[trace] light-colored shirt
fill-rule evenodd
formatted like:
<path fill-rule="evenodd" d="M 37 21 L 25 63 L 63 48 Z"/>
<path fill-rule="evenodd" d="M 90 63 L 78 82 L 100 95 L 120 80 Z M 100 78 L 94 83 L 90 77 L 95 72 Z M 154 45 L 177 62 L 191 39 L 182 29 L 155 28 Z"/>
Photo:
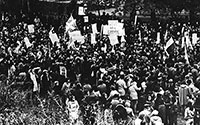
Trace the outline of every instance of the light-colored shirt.
<path fill-rule="evenodd" d="M 125 89 L 127 88 L 126 83 L 123 79 L 120 79 L 116 82 L 118 86 L 118 91 L 120 94 L 120 96 L 124 96 L 125 94 Z"/>

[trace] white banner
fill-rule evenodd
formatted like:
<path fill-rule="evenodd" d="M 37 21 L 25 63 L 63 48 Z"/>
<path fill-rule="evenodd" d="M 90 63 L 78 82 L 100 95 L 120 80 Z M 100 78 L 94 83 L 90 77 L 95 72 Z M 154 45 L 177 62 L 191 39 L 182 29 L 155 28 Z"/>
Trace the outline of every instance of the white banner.
<path fill-rule="evenodd" d="M 112 46 L 113 46 L 119 43 L 118 38 L 118 36 L 114 35 L 109 35 L 110 43 Z"/>
<path fill-rule="evenodd" d="M 82 44 L 83 42 L 84 44 L 84 36 L 82 36 L 80 31 L 78 30 L 79 31 L 74 31 L 69 33 L 70 38 L 71 36 L 72 41 L 76 41 Z"/>
<path fill-rule="evenodd" d="M 92 33 L 95 33 L 93 34 L 98 33 L 97 28 L 97 24 L 95 23 L 96 24 L 92 24 Z"/>
<path fill-rule="evenodd" d="M 84 8 L 85 7 L 80 6 L 78 9 L 78 15 L 85 15 Z"/>
<path fill-rule="evenodd" d="M 157 32 L 157 37 L 156 44 L 159 44 L 161 40 L 160 36 L 160 32 Z"/>
<path fill-rule="evenodd" d="M 102 25 L 103 27 L 103 34 L 105 35 L 109 35 L 109 26 L 107 25 Z"/>
<path fill-rule="evenodd" d="M 49 37 L 53 45 L 56 43 L 54 42 L 59 42 L 59 39 L 56 33 L 54 33 L 51 31 L 50 30 Z"/>
<path fill-rule="evenodd" d="M 34 27 L 34 25 L 32 24 L 30 25 L 28 25 L 28 32 L 30 33 L 34 33 L 35 32 Z"/>
<path fill-rule="evenodd" d="M 193 45 L 197 44 L 198 39 L 199 39 L 197 35 L 197 33 L 193 33 L 192 36 L 192 43 Z"/>
<path fill-rule="evenodd" d="M 29 39 L 27 38 L 29 37 L 25 37 L 24 40 L 26 47 L 28 48 L 32 46 L 32 44 L 31 44 Z"/>
<path fill-rule="evenodd" d="M 114 26 L 118 25 L 119 21 L 118 23 L 118 20 L 108 20 L 108 25 L 114 25 Z"/>
<path fill-rule="evenodd" d="M 96 34 L 92 33 L 91 36 L 91 44 L 96 44 L 97 43 L 96 40 Z"/>
<path fill-rule="evenodd" d="M 67 70 L 65 66 L 60 66 L 60 75 L 65 76 L 66 79 L 67 77 Z"/>
<path fill-rule="evenodd" d="M 118 36 L 119 34 L 119 30 L 118 25 L 116 26 L 112 25 L 114 26 L 110 26 L 109 24 L 108 29 L 108 35 L 114 35 Z"/>
<path fill-rule="evenodd" d="M 85 23 L 89 22 L 89 17 L 88 16 L 84 16 L 84 21 Z"/>

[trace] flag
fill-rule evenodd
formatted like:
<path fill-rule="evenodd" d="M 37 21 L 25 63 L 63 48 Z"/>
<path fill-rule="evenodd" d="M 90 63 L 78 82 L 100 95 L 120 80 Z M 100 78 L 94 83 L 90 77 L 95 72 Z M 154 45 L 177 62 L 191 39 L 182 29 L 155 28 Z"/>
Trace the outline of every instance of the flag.
<path fill-rule="evenodd" d="M 139 16 L 135 15 L 134 23 L 135 27 L 137 25 L 137 21 L 138 17 Z"/>
<path fill-rule="evenodd" d="M 186 61 L 186 64 L 189 64 L 189 58 L 188 58 L 187 48 L 186 45 L 184 46 L 184 54 L 186 55 L 184 56 Z M 185 43 L 186 44 L 186 43 Z"/>
<path fill-rule="evenodd" d="M 74 30 L 78 29 L 76 23 L 76 19 L 74 19 L 72 15 L 71 15 L 67 22 L 66 23 L 66 32 L 70 31 L 70 32 Z"/>
<path fill-rule="evenodd" d="M 164 47 L 166 54 L 167 52 L 168 57 L 169 55 L 168 49 L 174 44 L 174 41 L 172 37 L 167 41 L 165 48 Z"/>
<path fill-rule="evenodd" d="M 157 32 L 157 37 L 156 44 L 159 44 L 161 40 L 160 37 L 160 32 Z"/>

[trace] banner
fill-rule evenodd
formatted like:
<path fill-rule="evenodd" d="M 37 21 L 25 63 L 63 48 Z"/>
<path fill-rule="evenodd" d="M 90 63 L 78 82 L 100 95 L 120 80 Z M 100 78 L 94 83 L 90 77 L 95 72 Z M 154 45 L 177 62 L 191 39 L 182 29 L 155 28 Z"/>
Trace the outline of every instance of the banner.
<path fill-rule="evenodd" d="M 31 44 L 28 38 L 29 37 L 25 37 L 24 40 L 26 47 L 28 48 L 32 46 L 32 42 Z"/>
<path fill-rule="evenodd" d="M 159 44 L 161 40 L 160 36 L 160 32 L 157 32 L 157 37 L 156 44 Z"/>
<path fill-rule="evenodd" d="M 102 25 L 103 33 L 103 35 L 109 35 L 109 26 L 107 25 Z"/>
<path fill-rule="evenodd" d="M 92 32 L 93 34 L 98 33 L 97 28 L 97 23 L 93 24 L 92 25 Z"/>
<path fill-rule="evenodd" d="M 112 46 L 113 46 L 119 43 L 118 38 L 118 36 L 114 35 L 109 35 L 110 43 Z"/>
<path fill-rule="evenodd" d="M 89 22 L 89 17 L 88 16 L 84 16 L 84 21 L 85 23 Z"/>
<path fill-rule="evenodd" d="M 117 27 L 118 25 L 119 34 L 117 35 L 121 36 L 124 36 L 125 35 L 125 31 L 124 24 L 122 23 L 118 23 Z"/>
<path fill-rule="evenodd" d="M 32 24 L 30 25 L 28 25 L 28 32 L 30 33 L 34 33 L 35 32 L 34 27 L 34 25 Z"/>
<path fill-rule="evenodd" d="M 59 67 L 60 69 L 60 75 L 65 76 L 66 79 L 67 77 L 67 70 L 65 66 L 61 66 Z"/>
<path fill-rule="evenodd" d="M 118 23 L 118 20 L 108 20 L 108 25 L 113 25 L 114 26 L 118 25 L 119 21 Z"/>
<path fill-rule="evenodd" d="M 81 15 L 79 16 L 84 15 L 85 15 L 84 8 L 85 7 L 79 6 L 78 11 L 78 15 Z"/>
<path fill-rule="evenodd" d="M 77 30 L 76 19 L 74 19 L 72 15 L 71 15 L 67 22 L 66 21 L 66 25 L 65 29 L 66 27 L 66 32 L 75 30 L 76 28 Z"/>
<path fill-rule="evenodd" d="M 91 44 L 96 44 L 97 43 L 96 40 L 96 34 L 92 33 L 91 36 Z"/>
<path fill-rule="evenodd" d="M 119 29 L 118 25 L 114 26 L 115 25 L 111 26 L 109 24 L 108 29 L 108 35 L 114 35 L 118 36 L 119 34 Z"/>
<path fill-rule="evenodd" d="M 49 37 L 53 45 L 56 43 L 54 42 L 59 42 L 59 39 L 56 33 L 53 33 L 52 30 L 49 32 Z"/>
<path fill-rule="evenodd" d="M 77 41 L 79 43 L 83 44 L 84 42 L 84 36 L 82 36 L 80 31 L 78 30 L 76 31 L 70 32 L 69 35 L 71 37 L 72 41 Z"/>
<path fill-rule="evenodd" d="M 197 35 L 197 33 L 193 33 L 192 36 L 192 43 L 193 45 L 197 44 L 198 39 L 199 39 Z"/>

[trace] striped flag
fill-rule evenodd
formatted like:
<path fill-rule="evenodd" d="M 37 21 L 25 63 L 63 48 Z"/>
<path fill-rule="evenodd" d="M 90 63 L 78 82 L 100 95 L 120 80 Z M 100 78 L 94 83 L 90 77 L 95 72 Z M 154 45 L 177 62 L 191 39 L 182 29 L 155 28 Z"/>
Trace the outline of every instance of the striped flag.
<path fill-rule="evenodd" d="M 167 41 L 165 48 L 164 46 L 164 49 L 165 51 L 168 56 L 169 56 L 169 54 L 168 49 L 171 48 L 171 47 L 174 43 L 174 41 L 172 37 Z"/>

